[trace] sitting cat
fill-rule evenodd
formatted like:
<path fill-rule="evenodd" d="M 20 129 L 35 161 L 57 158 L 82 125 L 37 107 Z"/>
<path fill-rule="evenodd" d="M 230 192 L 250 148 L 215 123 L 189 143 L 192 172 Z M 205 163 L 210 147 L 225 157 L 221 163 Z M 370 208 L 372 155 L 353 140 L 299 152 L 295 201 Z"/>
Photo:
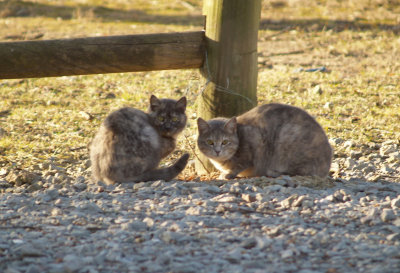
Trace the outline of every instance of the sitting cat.
<path fill-rule="evenodd" d="M 176 163 L 169 167 L 165 168 L 157 169 L 161 159 L 169 154 L 175 149 L 177 136 L 185 127 L 187 118 L 185 113 L 186 107 L 186 98 L 183 97 L 177 101 L 170 99 L 159 99 L 153 94 L 150 99 L 150 108 L 148 113 L 133 108 L 127 107 L 119 109 L 107 116 L 93 140 L 90 146 L 90 157 L 92 164 L 92 170 L 93 178 L 97 180 L 101 180 L 108 184 L 128 182 L 150 181 L 162 179 L 163 180 L 170 180 L 177 176 L 186 166 L 189 156 L 188 154 L 184 154 Z"/>
<path fill-rule="evenodd" d="M 332 149 L 322 128 L 313 117 L 299 108 L 287 105 L 277 104 L 267 104 L 256 107 L 240 116 L 229 119 L 221 118 L 212 119 L 207 122 L 199 117 L 198 122 L 198 146 L 201 152 L 211 160 L 215 167 L 225 174 L 225 179 L 232 179 L 237 176 L 244 177 L 265 176 L 276 177 L 280 175 L 307 175 L 324 177 L 328 175 L 332 158 Z"/>

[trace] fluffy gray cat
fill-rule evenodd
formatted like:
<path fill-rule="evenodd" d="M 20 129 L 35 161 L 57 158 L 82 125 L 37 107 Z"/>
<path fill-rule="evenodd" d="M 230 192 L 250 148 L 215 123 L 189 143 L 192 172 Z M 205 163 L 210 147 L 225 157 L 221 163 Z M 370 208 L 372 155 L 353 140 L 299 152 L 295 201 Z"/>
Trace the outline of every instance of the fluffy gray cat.
<path fill-rule="evenodd" d="M 108 184 L 160 180 L 170 180 L 177 176 L 185 167 L 188 161 L 189 155 L 185 154 L 180 158 L 170 167 L 157 169 L 161 159 L 169 154 L 175 149 L 177 136 L 185 127 L 187 118 L 185 113 L 186 107 L 186 98 L 184 97 L 178 100 L 168 99 L 159 99 L 153 95 L 150 97 L 150 108 L 148 113 L 133 108 L 127 107 L 119 109 L 107 116 L 93 140 L 90 146 L 90 157 L 92 164 L 92 173 L 95 180 L 101 180 Z"/>
<path fill-rule="evenodd" d="M 256 107 L 240 116 L 229 119 L 221 118 L 212 119 L 207 122 L 199 117 L 198 122 L 198 146 L 201 152 L 210 159 L 214 166 L 224 174 L 226 179 L 232 179 L 238 176 L 242 177 L 265 176 L 276 177 L 280 175 L 307 175 L 325 177 L 329 173 L 332 157 L 332 149 L 322 128 L 313 117 L 300 108 L 279 104 L 267 104 Z"/>

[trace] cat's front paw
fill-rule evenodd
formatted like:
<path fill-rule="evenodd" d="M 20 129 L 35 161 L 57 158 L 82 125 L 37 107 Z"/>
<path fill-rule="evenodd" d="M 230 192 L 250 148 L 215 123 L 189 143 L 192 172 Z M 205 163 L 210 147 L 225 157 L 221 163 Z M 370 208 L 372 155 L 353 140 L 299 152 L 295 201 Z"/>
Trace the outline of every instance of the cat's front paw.
<path fill-rule="evenodd" d="M 229 173 L 225 175 L 225 179 L 235 179 L 236 177 L 236 175 L 231 173 Z"/>

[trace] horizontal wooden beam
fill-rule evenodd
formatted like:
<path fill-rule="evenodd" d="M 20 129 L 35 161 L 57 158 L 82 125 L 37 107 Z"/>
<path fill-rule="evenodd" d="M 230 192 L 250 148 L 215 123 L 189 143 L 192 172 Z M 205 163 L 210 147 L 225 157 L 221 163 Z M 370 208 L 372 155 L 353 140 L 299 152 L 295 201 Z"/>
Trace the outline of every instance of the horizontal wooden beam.
<path fill-rule="evenodd" d="M 178 69 L 201 68 L 205 56 L 204 35 L 203 31 L 192 32 L 134 35 L 98 37 L 67 39 L 32 41 L 8 42 L 0 43 L 0 79 L 28 78 L 110 73 Z"/>

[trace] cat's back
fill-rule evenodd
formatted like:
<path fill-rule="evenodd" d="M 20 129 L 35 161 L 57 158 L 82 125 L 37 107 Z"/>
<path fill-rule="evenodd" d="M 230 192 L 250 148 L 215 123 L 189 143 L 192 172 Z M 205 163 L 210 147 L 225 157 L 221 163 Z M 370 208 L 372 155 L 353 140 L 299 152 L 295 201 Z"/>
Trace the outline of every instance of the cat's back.
<path fill-rule="evenodd" d="M 160 141 L 159 136 L 155 128 L 151 124 L 148 114 L 140 110 L 129 107 L 124 107 L 113 112 L 106 117 L 95 139 L 99 144 L 104 143 L 108 145 L 116 145 L 115 148 L 122 149 L 138 149 L 142 150 L 146 145 L 147 148 L 158 149 L 160 146 Z"/>
<path fill-rule="evenodd" d="M 241 123 L 243 127 L 248 128 L 251 126 L 253 132 L 255 127 L 260 134 L 261 143 L 266 144 L 260 150 L 259 162 L 267 162 L 267 166 L 261 165 L 257 168 L 260 170 L 268 170 L 267 175 L 276 176 L 280 174 L 299 175 L 317 175 L 323 177 L 327 175 L 329 171 L 332 155 L 332 150 L 327 137 L 323 129 L 315 119 L 304 110 L 300 108 L 282 104 L 272 103 L 259 106 L 238 117 L 238 123 Z M 250 130 L 246 130 L 246 134 L 249 135 Z"/>
<path fill-rule="evenodd" d="M 109 130 L 116 134 L 120 134 L 129 131 L 135 130 L 139 131 L 144 128 L 149 126 L 151 127 L 149 120 L 148 115 L 142 111 L 134 108 L 129 107 L 125 107 L 117 110 L 108 115 L 104 121 L 103 124 L 104 127 Z"/>
<path fill-rule="evenodd" d="M 277 124 L 275 125 L 281 124 L 285 122 L 302 122 L 316 123 L 315 119 L 311 116 L 305 111 L 297 107 L 283 104 L 275 103 L 271 103 L 258 106 L 238 117 L 238 123 L 258 126 L 257 125 L 265 124 L 267 122 L 272 125 Z"/>

